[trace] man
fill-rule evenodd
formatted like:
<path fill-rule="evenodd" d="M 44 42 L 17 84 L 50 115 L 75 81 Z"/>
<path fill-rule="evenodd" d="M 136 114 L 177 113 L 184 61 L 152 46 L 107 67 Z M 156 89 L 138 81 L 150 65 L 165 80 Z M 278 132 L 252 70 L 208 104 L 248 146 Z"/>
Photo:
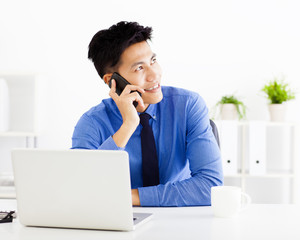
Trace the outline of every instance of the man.
<path fill-rule="evenodd" d="M 93 62 L 98 73 L 107 85 L 111 82 L 110 97 L 88 111 L 81 117 L 74 130 L 72 148 L 112 150 L 124 150 L 128 152 L 130 160 L 130 168 L 133 205 L 150 206 L 177 206 L 210 205 L 210 187 L 217 185 L 222 185 L 223 179 L 220 152 L 212 131 L 209 121 L 208 110 L 203 100 L 198 94 L 182 89 L 161 86 L 161 80 L 162 72 L 159 64 L 147 41 L 151 39 L 152 28 L 140 26 L 137 22 L 120 22 L 108 29 L 99 31 L 92 39 L 90 43 L 88 56 Z M 143 145 L 143 128 L 149 129 L 139 123 L 143 116 L 148 116 L 151 134 L 153 129 L 154 142 L 153 147 L 148 143 Z M 116 92 L 116 80 L 111 78 L 114 72 L 118 73 L 130 83 L 119 96 Z M 149 166 L 145 159 L 154 152 L 155 156 L 151 156 Z M 153 184 L 145 184 L 146 181 L 153 181 L 148 177 L 156 179 Z M 139 103 L 136 108 L 133 104 L 135 102 Z M 150 148 L 155 150 L 148 151 Z"/>

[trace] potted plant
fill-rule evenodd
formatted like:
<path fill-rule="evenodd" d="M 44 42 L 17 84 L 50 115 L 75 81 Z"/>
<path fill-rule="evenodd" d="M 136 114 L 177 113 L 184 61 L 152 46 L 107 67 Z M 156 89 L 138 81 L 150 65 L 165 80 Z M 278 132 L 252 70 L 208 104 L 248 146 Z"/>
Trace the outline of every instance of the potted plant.
<path fill-rule="evenodd" d="M 262 89 L 262 90 L 266 95 L 270 103 L 269 106 L 270 117 L 271 121 L 284 121 L 285 118 L 286 106 L 285 102 L 290 100 L 295 99 L 295 94 L 288 88 L 288 84 L 283 82 L 283 80 L 279 81 L 276 77 L 274 80 L 265 85 Z"/>
<path fill-rule="evenodd" d="M 238 119 L 240 120 L 246 117 L 246 108 L 243 102 L 239 100 L 233 95 L 224 95 L 218 103 L 217 101 L 216 107 L 220 106 L 221 119 L 224 120 L 234 120 Z"/>

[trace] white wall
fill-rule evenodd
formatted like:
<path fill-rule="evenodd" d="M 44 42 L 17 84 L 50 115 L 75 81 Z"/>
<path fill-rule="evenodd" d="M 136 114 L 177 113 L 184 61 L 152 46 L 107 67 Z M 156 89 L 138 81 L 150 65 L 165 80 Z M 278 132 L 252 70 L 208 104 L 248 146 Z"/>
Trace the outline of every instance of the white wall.
<path fill-rule="evenodd" d="M 164 70 L 163 84 L 186 88 L 201 93 L 210 108 L 225 94 L 237 93 L 248 106 L 248 119 L 268 120 L 267 103 L 260 91 L 265 82 L 276 76 L 285 76 L 287 81 L 297 93 L 298 99 L 289 103 L 288 120 L 300 121 L 299 105 L 300 73 L 300 33 L 299 29 L 300 17 L 300 2 L 284 0 L 232 1 L 219 0 L 211 1 L 137 1 L 109 0 L 111 1 L 89 0 L 82 1 L 68 0 L 0 0 L 0 72 L 32 72 L 42 75 L 39 99 L 39 128 L 42 134 L 39 141 L 39 147 L 70 147 L 73 129 L 79 117 L 87 110 L 108 96 L 108 89 L 97 75 L 92 63 L 87 58 L 87 47 L 93 35 L 99 30 L 108 27 L 121 20 L 135 21 L 153 27 L 153 47 Z"/>

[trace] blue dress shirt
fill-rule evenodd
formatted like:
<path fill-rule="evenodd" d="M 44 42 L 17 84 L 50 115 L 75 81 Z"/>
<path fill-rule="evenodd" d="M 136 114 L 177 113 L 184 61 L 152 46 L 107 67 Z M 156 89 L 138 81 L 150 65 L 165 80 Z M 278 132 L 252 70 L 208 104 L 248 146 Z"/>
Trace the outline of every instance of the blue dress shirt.
<path fill-rule="evenodd" d="M 222 185 L 223 181 L 222 164 L 221 162 L 220 151 L 212 131 L 209 121 L 208 110 L 203 99 L 196 93 L 187 90 L 171 87 L 162 87 L 163 97 L 162 101 L 157 104 L 151 105 L 145 111 L 153 117 L 148 121 L 152 127 L 155 140 L 159 164 L 160 185 L 156 186 L 143 187 L 142 176 L 142 164 L 141 141 L 140 137 L 141 129 L 141 125 L 138 126 L 128 142 L 125 148 L 119 148 L 115 143 L 112 137 L 122 124 L 122 117 L 115 103 L 112 99 L 105 99 L 98 105 L 92 108 L 81 117 L 75 128 L 72 139 L 72 149 L 81 149 L 124 150 L 128 152 L 130 164 L 131 186 L 132 189 L 138 189 L 140 200 L 142 206 L 182 206 L 211 205 L 210 191 L 211 187 L 217 185 Z"/>

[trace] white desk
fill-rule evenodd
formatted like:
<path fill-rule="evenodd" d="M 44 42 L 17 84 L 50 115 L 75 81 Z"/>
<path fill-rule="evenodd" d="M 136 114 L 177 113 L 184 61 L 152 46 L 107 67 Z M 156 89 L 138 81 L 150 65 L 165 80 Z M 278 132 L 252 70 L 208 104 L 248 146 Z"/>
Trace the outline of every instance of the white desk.
<path fill-rule="evenodd" d="M 85 239 L 83 240 L 96 239 L 103 239 L 107 240 L 116 239 L 128 239 L 157 240 L 162 239 L 167 240 L 178 239 L 182 240 L 187 239 L 202 239 L 206 240 L 210 239 L 231 240 L 237 239 L 250 240 L 256 239 L 273 240 L 300 240 L 300 207 L 295 205 L 257 205 L 250 205 L 248 209 L 243 212 L 236 218 L 231 219 L 213 218 L 211 207 L 164 208 L 135 208 L 134 211 L 139 212 L 150 212 L 154 213 L 153 219 L 149 222 L 132 232 L 121 232 L 90 230 L 63 229 L 47 228 L 25 227 L 20 224 L 16 218 L 13 223 L 8 223 L 0 224 L 0 234 L 1 240 L 13 240 L 17 239 L 26 240 L 46 240 L 50 239 L 57 240 L 65 239 L 70 240 Z M 12 210 L 16 208 L 16 204 L 15 200 L 8 200 L 0 199 L 0 210 Z"/>

